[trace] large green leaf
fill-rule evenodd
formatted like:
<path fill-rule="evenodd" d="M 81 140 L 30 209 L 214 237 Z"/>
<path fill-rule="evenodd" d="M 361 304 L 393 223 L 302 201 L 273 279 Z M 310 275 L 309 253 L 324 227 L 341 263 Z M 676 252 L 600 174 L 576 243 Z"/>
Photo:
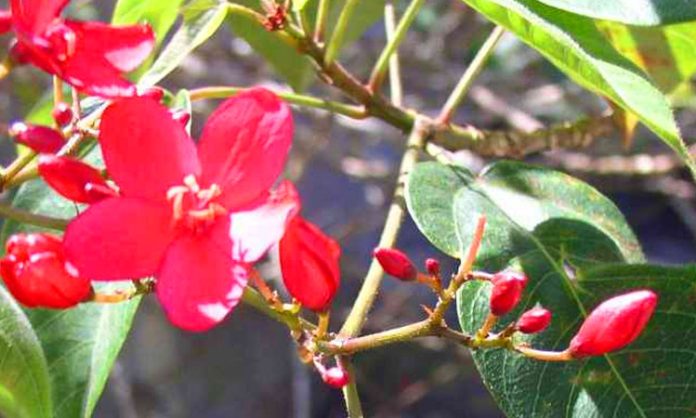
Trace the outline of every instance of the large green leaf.
<path fill-rule="evenodd" d="M 649 128 L 682 157 L 696 178 L 696 167 L 681 137 L 666 97 L 653 85 L 645 73 L 611 47 L 596 26 L 594 20 L 550 7 L 533 0 L 463 0 L 491 20 L 517 35 L 521 40 L 537 50 L 576 82 L 586 88 L 610 99 L 623 108 L 635 114 Z"/>
<path fill-rule="evenodd" d="M 529 232 L 543 222 L 556 218 L 581 221 L 595 225 L 609 236 L 628 260 L 642 261 L 642 255 L 638 241 L 620 212 L 612 202 L 586 183 L 558 171 L 511 161 L 501 161 L 490 166 L 476 178 L 464 168 L 432 162 L 418 163 L 406 182 L 406 198 L 409 211 L 424 235 L 439 249 L 455 257 L 460 253 L 460 236 L 465 239 L 473 231 L 478 213 L 485 213 L 491 223 L 496 223 L 496 213 L 510 217 Z M 502 259 L 497 264 L 507 262 L 506 257 L 512 253 L 512 239 L 504 231 L 489 228 L 480 251 L 481 259 Z M 462 193 L 471 194 L 472 205 L 481 202 L 477 197 L 484 193 L 497 209 L 489 213 L 482 207 L 472 206 L 466 222 L 461 218 L 454 218 L 456 199 L 467 201 L 461 197 Z M 457 235 L 458 228 L 463 232 Z"/>
<path fill-rule="evenodd" d="M 147 22 L 151 25 L 154 31 L 157 43 L 161 43 L 172 26 L 175 22 L 179 11 L 179 7 L 184 0 L 119 0 L 116 4 L 112 19 L 112 23 L 120 25 L 133 24 Z"/>
<path fill-rule="evenodd" d="M 552 325 L 540 335 L 515 337 L 539 349 L 560 350 L 565 348 L 584 317 L 598 303 L 611 295 L 638 288 L 652 288 L 660 294 L 661 301 L 657 313 L 643 336 L 628 349 L 616 354 L 587 361 L 557 364 L 534 361 L 507 350 L 482 350 L 472 353 L 485 382 L 505 412 L 511 417 L 598 417 L 611 416 L 630 417 L 691 416 L 688 412 L 694 405 L 696 387 L 691 382 L 696 366 L 692 361 L 696 346 L 691 330 L 696 330 L 696 312 L 692 301 L 696 294 L 696 269 L 674 269 L 625 263 L 643 258 L 634 236 L 613 204 L 589 186 L 564 174 L 519 163 L 502 162 L 493 165 L 476 179 L 463 174 L 461 186 L 451 199 L 453 223 L 463 249 L 469 247 L 475 220 L 484 213 L 488 221 L 477 267 L 491 272 L 509 266 L 524 270 L 529 279 L 525 297 L 516 311 L 503 318 L 498 330 L 510 323 L 523 311 L 539 303 L 554 312 Z M 490 283 L 471 282 L 465 285 L 458 294 L 458 310 L 462 329 L 472 334 L 480 327 L 489 310 Z M 432 176 L 436 173 L 434 163 L 426 163 Z M 450 167 L 440 166 L 443 175 Z"/>
<path fill-rule="evenodd" d="M 696 22 L 691 22 L 660 27 L 643 27 L 629 26 L 612 22 L 600 21 L 596 24 L 619 52 L 647 72 L 662 91 L 669 94 L 673 93 L 693 76 L 696 72 Z"/>
<path fill-rule="evenodd" d="M 5 416 L 9 418 L 49 418 L 53 417 L 49 378 L 47 365 L 42 349 L 29 321 L 25 315 L 5 289 L 0 286 L 0 416 Z"/>
<path fill-rule="evenodd" d="M 620 22 L 632 25 L 643 25 L 656 26 L 696 20 L 696 0 L 612 0 L 608 1 L 602 0 L 537 0 L 548 5 L 581 15 Z"/>
<path fill-rule="evenodd" d="M 222 24 L 227 13 L 227 2 L 220 0 L 194 0 L 182 10 L 183 18 L 182 24 L 148 71 L 140 80 L 139 85 L 143 87 L 153 86 L 179 66 L 186 56 L 212 36 Z"/>
<path fill-rule="evenodd" d="M 25 312 L 38 339 L 47 363 L 54 408 L 54 416 L 70 418 L 75 417 L 90 417 L 106 383 L 109 373 L 130 329 L 139 301 L 135 299 L 130 302 L 110 305 L 83 304 L 73 309 L 56 311 L 52 310 L 28 309 Z M 70 218 L 77 213 L 79 207 L 55 194 L 42 181 L 36 180 L 24 184 L 19 190 L 12 204 L 19 208 L 58 217 Z M 34 231 L 39 228 L 25 226 L 6 219 L 0 239 L 3 243 L 10 234 L 22 231 Z M 99 160 L 98 153 L 94 152 L 90 155 L 89 161 Z"/>
<path fill-rule="evenodd" d="M 523 268 L 529 278 L 528 293 L 518 310 L 504 319 L 498 329 L 514 320 L 518 313 L 539 303 L 553 312 L 552 325 L 539 335 L 516 337 L 518 342 L 524 341 L 539 349 L 559 351 L 565 349 L 588 311 L 606 298 L 632 289 L 651 288 L 659 294 L 660 299 L 656 313 L 639 339 L 624 350 L 606 356 L 560 364 L 531 360 L 506 350 L 481 350 L 473 353 L 474 360 L 487 386 L 504 412 L 511 417 L 661 417 L 670 418 L 693 417 L 696 398 L 696 364 L 693 359 L 696 354 L 696 311 L 693 300 L 696 290 L 696 268 L 673 268 L 643 265 L 615 264 L 596 264 L 619 254 L 611 250 L 612 242 L 589 225 L 563 225 L 564 221 L 549 221 L 530 234 L 521 233 L 517 238 L 521 256 L 515 262 Z M 466 285 L 458 294 L 458 311 L 462 328 L 465 332 L 476 332 L 488 312 L 489 284 L 477 282 Z M 573 275 L 568 272 L 564 265 L 572 265 Z"/>

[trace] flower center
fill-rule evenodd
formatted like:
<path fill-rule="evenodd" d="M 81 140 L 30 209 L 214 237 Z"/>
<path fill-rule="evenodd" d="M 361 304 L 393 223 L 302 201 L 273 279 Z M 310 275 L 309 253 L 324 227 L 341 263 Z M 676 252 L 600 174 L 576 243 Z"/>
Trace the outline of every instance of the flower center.
<path fill-rule="evenodd" d="M 45 33 L 45 37 L 48 43 L 48 47 L 55 59 L 62 62 L 74 55 L 76 48 L 77 37 L 74 31 L 64 24 L 60 23 L 56 23 L 49 28 Z"/>
<path fill-rule="evenodd" d="M 224 215 L 228 212 L 223 206 L 213 200 L 222 194 L 219 185 L 213 184 L 206 189 L 201 189 L 194 175 L 187 175 L 183 181 L 183 185 L 171 187 L 167 192 L 167 198 L 172 204 L 172 215 L 175 225 L 195 233 L 200 232 L 213 224 L 217 217 Z"/>

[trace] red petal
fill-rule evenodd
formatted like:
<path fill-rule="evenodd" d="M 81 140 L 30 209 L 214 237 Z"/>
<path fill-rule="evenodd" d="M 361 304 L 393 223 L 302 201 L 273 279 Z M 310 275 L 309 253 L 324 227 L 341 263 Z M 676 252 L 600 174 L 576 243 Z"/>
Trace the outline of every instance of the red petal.
<path fill-rule="evenodd" d="M 66 21 L 65 24 L 74 31 L 77 37 L 76 50 L 73 58 L 86 59 L 92 60 L 94 66 L 94 60 L 103 61 L 109 64 L 121 72 L 128 72 L 137 68 L 151 53 L 155 44 L 154 33 L 149 25 L 114 26 L 98 22 L 88 22 Z"/>
<path fill-rule="evenodd" d="M 222 321 L 239 302 L 247 282 L 248 268 L 246 264 L 234 262 L 230 256 L 229 251 L 222 251 L 211 239 L 192 236 L 186 236 L 175 241 L 167 251 L 161 267 L 157 275 L 156 293 L 169 320 L 178 327 L 191 331 L 205 331 Z"/>
<path fill-rule="evenodd" d="M 291 222 L 279 246 L 280 263 L 284 283 L 290 294 L 307 308 L 317 311 L 324 310 L 331 302 L 338 288 L 340 279 L 339 266 L 340 247 L 334 240 L 324 234 L 314 225 L 297 216 Z"/>
<path fill-rule="evenodd" d="M 11 0 L 11 9 L 14 23 L 20 30 L 35 34 L 39 34 L 43 32 L 51 22 L 59 16 L 63 8 L 67 5 L 70 0 Z"/>
<path fill-rule="evenodd" d="M 238 208 L 255 200 L 270 188 L 281 173 L 292 141 L 293 125 L 290 108 L 270 91 L 260 88 L 255 88 L 244 92 L 226 101 L 211 115 L 206 124 L 199 145 L 199 155 L 203 171 L 204 184 L 216 183 L 223 189 L 223 195 L 219 201 L 230 209 Z"/>
<path fill-rule="evenodd" d="M 125 198 L 111 198 L 97 203 L 90 207 L 69 224 L 64 235 L 65 257 L 76 267 L 82 276 L 95 280 L 112 280 L 135 279 L 152 275 L 157 271 L 166 249 L 174 237 L 170 212 L 170 208 L 150 203 L 141 199 Z"/>
<path fill-rule="evenodd" d="M 94 193 L 87 190 L 87 185 L 91 184 L 92 189 L 100 186 L 109 190 L 109 186 L 105 181 L 98 170 L 80 161 L 67 157 L 61 157 L 53 155 L 42 155 L 39 159 L 38 169 L 41 176 L 56 192 L 65 197 L 76 202 L 89 204 L 94 203 L 108 196 L 107 195 Z"/>
<path fill-rule="evenodd" d="M 133 98 L 119 101 L 109 106 L 104 112 L 100 127 L 101 132 L 99 138 L 108 172 L 120 188 L 123 195 L 129 197 L 141 197 L 157 201 L 165 201 L 167 192 L 170 187 L 183 184 L 183 178 L 190 174 L 197 175 L 200 169 L 194 144 L 181 125 L 172 119 L 166 107 L 148 98 Z"/>
<path fill-rule="evenodd" d="M 267 200 L 258 206 L 247 210 L 232 213 L 230 233 L 232 240 L 232 253 L 235 260 L 253 263 L 262 257 L 270 247 L 276 244 L 283 236 L 288 223 L 300 210 L 300 201 L 296 190 L 290 181 L 285 181 L 268 196 Z"/>

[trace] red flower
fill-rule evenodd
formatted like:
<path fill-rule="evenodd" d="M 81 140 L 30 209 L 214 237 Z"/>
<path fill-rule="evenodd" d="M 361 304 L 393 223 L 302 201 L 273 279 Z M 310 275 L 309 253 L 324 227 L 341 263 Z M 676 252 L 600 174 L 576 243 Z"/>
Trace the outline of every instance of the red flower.
<path fill-rule="evenodd" d="M 511 271 L 503 271 L 495 274 L 491 280 L 493 287 L 490 299 L 490 308 L 493 315 L 500 316 L 505 315 L 515 308 L 519 302 L 527 282 L 527 277 L 522 273 Z"/>
<path fill-rule="evenodd" d="M 328 307 L 336 293 L 340 280 L 339 262 L 340 248 L 336 241 L 327 236 L 317 227 L 297 215 L 290 223 L 279 245 L 280 263 L 283 281 L 289 293 L 303 305 L 308 308 L 315 311 L 323 311 Z"/>
<path fill-rule="evenodd" d="M 532 334 L 540 332 L 547 328 L 551 322 L 552 316 L 550 311 L 541 307 L 535 307 L 523 313 L 515 325 L 519 331 L 526 334 Z"/>
<path fill-rule="evenodd" d="M 10 237 L 6 243 L 6 255 L 0 261 L 0 272 L 8 290 L 20 302 L 29 307 L 42 307 L 60 309 L 71 307 L 83 301 L 89 296 L 91 289 L 90 281 L 79 276 L 73 267 L 65 262 L 63 254 L 63 248 L 60 238 L 47 234 L 18 234 Z"/>
<path fill-rule="evenodd" d="M 11 0 L 11 25 L 7 25 L 0 15 L 0 29 L 14 30 L 17 40 L 12 52 L 15 60 L 21 63 L 30 63 L 49 73 L 54 74 L 84 93 L 105 97 L 115 97 L 132 96 L 136 94 L 135 86 L 121 75 L 137 68 L 152 52 L 154 45 L 154 35 L 149 25 L 137 25 L 117 27 L 98 22 L 84 22 L 62 19 L 58 16 L 70 0 Z"/>
<path fill-rule="evenodd" d="M 595 308 L 585 320 L 579 331 L 570 342 L 569 351 L 573 357 L 578 358 L 589 356 L 597 356 L 621 349 L 635 340 L 641 333 L 654 312 L 658 298 L 656 294 L 649 290 L 640 290 L 617 296 L 605 301 Z"/>
<path fill-rule="evenodd" d="M 373 256 L 375 257 L 386 273 L 398 279 L 405 281 L 412 281 L 416 279 L 418 275 L 418 270 L 408 256 L 404 253 L 396 249 L 388 248 L 376 248 L 373 252 Z"/>
<path fill-rule="evenodd" d="M 288 219 L 296 212 L 299 202 L 291 184 L 285 183 L 273 193 L 268 191 L 282 171 L 292 140 L 293 123 L 289 107 L 268 90 L 252 89 L 224 102 L 209 118 L 197 147 L 179 122 L 174 121 L 166 107 L 148 98 L 123 99 L 109 106 L 103 114 L 99 139 L 108 173 L 120 189 L 120 196 L 103 200 L 91 206 L 68 225 L 65 235 L 66 256 L 82 274 L 95 280 L 117 280 L 155 276 L 157 296 L 170 320 L 179 327 L 194 331 L 207 330 L 222 320 L 238 303 L 247 282 L 249 263 L 256 261 L 282 236 Z"/>

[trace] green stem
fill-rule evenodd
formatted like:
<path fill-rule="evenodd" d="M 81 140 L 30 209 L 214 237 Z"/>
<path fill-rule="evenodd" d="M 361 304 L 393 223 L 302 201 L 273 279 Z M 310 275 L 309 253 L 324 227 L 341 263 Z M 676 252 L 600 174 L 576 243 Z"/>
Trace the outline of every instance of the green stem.
<path fill-rule="evenodd" d="M 314 32 L 313 38 L 315 42 L 320 43 L 325 31 L 326 25 L 328 20 L 330 9 L 331 0 L 319 0 L 319 2 L 316 19 L 316 26 Z"/>
<path fill-rule="evenodd" d="M 227 8 L 228 14 L 233 14 L 241 16 L 253 21 L 263 27 L 266 17 L 262 14 L 248 7 L 235 3 L 228 3 Z M 292 47 L 298 48 L 298 44 L 295 38 L 289 34 L 287 27 L 285 30 L 280 30 L 271 32 L 281 40 Z"/>
<path fill-rule="evenodd" d="M 343 357 L 340 360 L 344 369 L 348 372 L 350 379 L 348 384 L 342 389 L 347 413 L 349 418 L 363 418 L 364 416 L 355 379 L 355 373 L 354 368 L 349 360 Z"/>
<path fill-rule="evenodd" d="M 362 107 L 325 100 L 309 96 L 286 92 L 274 92 L 284 100 L 292 104 L 320 109 L 358 119 L 362 119 L 367 116 Z M 206 87 L 197 89 L 190 90 L 190 97 L 192 101 L 216 98 L 226 98 L 235 95 L 247 89 L 240 87 Z"/>
<path fill-rule="evenodd" d="M 32 213 L 4 204 L 0 204 L 0 216 L 5 218 L 14 220 L 18 222 L 56 230 L 64 230 L 69 221 L 64 219 L 60 219 Z"/>
<path fill-rule="evenodd" d="M 504 33 L 505 29 L 500 26 L 496 26 L 484 43 L 468 67 L 457 85 L 449 97 L 442 109 L 440 115 L 437 120 L 442 123 L 448 123 L 452 116 L 455 110 L 463 100 L 477 76 L 479 75 L 498 42 Z"/>
<path fill-rule="evenodd" d="M 418 119 L 408 139 L 408 144 L 401 163 L 398 182 L 379 242 L 378 247 L 393 247 L 396 242 L 405 213 L 404 204 L 404 185 L 407 177 L 417 162 L 419 153 L 422 148 L 429 133 L 430 126 L 425 119 Z M 342 336 L 351 337 L 359 334 L 367 315 L 372 306 L 377 295 L 384 272 L 379 263 L 373 259 L 357 298 L 340 332 Z"/>
<path fill-rule="evenodd" d="M 395 30 L 393 38 L 389 40 L 379 57 L 371 74 L 368 86 L 372 91 L 376 91 L 381 84 L 388 68 L 391 56 L 395 53 L 398 47 L 403 40 L 417 14 L 425 0 L 413 0 L 408 7 Z"/>
<path fill-rule="evenodd" d="M 324 59 L 325 64 L 329 65 L 336 59 L 340 50 L 343 45 L 348 26 L 358 4 L 362 0 L 347 0 L 340 14 L 331 38 L 327 44 Z"/>
<path fill-rule="evenodd" d="M 390 91 L 392 103 L 396 106 L 403 106 L 403 90 L 399 58 L 398 52 L 395 50 L 389 60 L 389 71 Z M 385 4 L 385 30 L 388 42 L 392 42 L 395 38 L 396 29 L 395 18 L 395 8 L 392 0 L 388 0 Z"/>

